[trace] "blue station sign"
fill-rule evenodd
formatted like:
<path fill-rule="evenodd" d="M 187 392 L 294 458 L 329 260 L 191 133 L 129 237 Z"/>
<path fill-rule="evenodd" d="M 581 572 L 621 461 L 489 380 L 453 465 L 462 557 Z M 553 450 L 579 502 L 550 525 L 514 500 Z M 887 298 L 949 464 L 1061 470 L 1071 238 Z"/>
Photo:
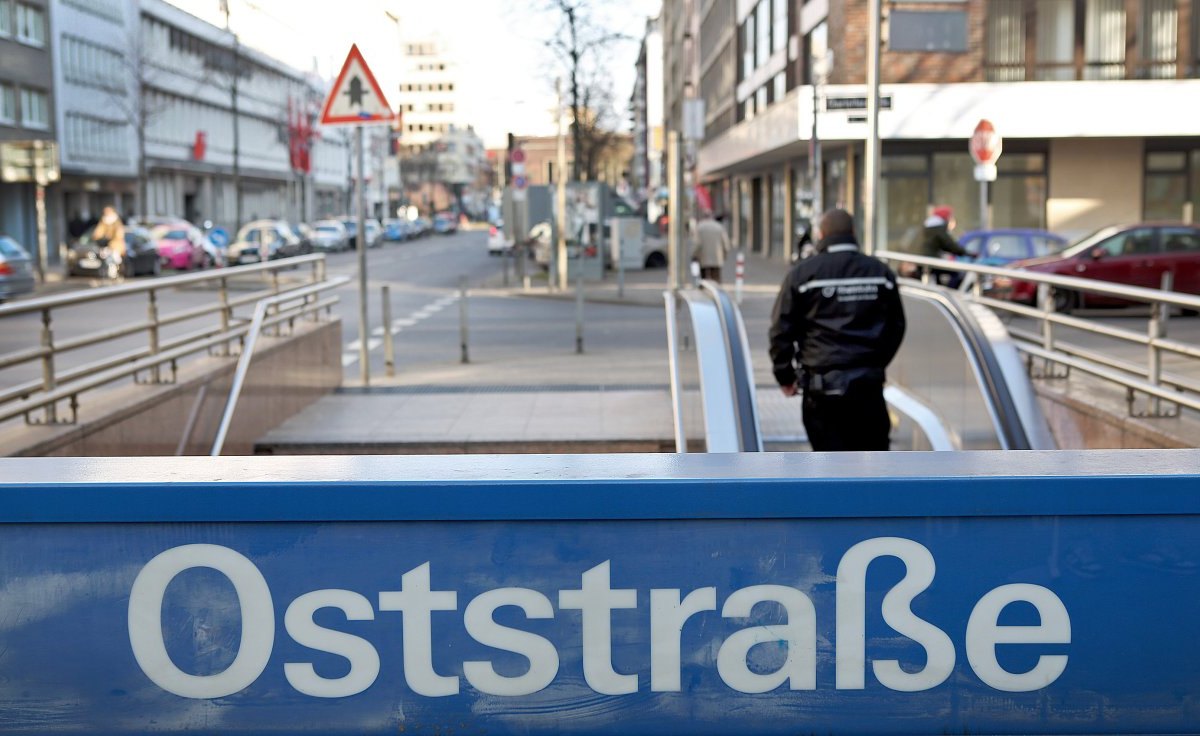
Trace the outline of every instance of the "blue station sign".
<path fill-rule="evenodd" d="M 146 460 L 141 470 L 97 460 L 0 460 L 0 732 L 79 733 L 712 733 L 1180 733 L 1200 731 L 1200 558 L 1197 451 L 1115 453 L 1025 453 L 1020 474 L 1003 453 L 874 456 L 542 457 L 449 458 Z"/>

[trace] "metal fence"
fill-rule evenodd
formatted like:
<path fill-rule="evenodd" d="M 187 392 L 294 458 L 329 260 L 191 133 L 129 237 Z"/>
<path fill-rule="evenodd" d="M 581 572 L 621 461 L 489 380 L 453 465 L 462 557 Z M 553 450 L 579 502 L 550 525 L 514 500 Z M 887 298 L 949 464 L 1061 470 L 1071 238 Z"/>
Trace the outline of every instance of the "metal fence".
<path fill-rule="evenodd" d="M 892 263 L 913 265 L 919 273 L 922 281 L 929 283 L 932 270 L 965 273 L 960 291 L 999 313 L 1033 319 L 1036 329 L 1031 330 L 1010 324 L 1008 329 L 1025 357 L 1031 374 L 1040 368 L 1042 378 L 1066 377 L 1072 369 L 1124 387 L 1129 414 L 1144 416 L 1176 416 L 1180 406 L 1200 412 L 1200 380 L 1164 370 L 1164 357 L 1177 356 L 1189 361 L 1200 359 L 1200 345 L 1168 337 L 1171 311 L 1200 312 L 1200 296 L 1172 292 L 1170 274 L 1164 276 L 1161 289 L 1151 289 L 1089 279 L 937 259 L 890 251 L 879 251 L 876 256 Z M 1101 295 L 1147 306 L 1149 311 L 1145 330 L 1135 331 L 1060 311 L 1055 297 L 1085 293 Z M 1134 362 L 1071 342 L 1060 335 L 1059 327 L 1070 328 L 1146 348 L 1145 361 Z M 984 283 L 998 279 L 1037 283 L 1037 300 L 1033 306 L 991 296 Z M 1138 395 L 1147 399 L 1139 408 Z"/>
<path fill-rule="evenodd" d="M 179 359 L 203 352 L 232 357 L 250 330 L 250 319 L 235 315 L 236 309 L 303 288 L 305 292 L 301 301 L 277 302 L 263 323 L 267 327 L 282 325 L 304 315 L 316 320 L 321 310 L 329 311 L 338 299 L 321 294 L 339 283 L 326 281 L 325 255 L 315 254 L 265 263 L 156 279 L 40 298 L 0 306 L 0 330 L 12 319 L 31 314 L 40 314 L 40 336 L 38 345 L 0 356 L 0 370 L 33 364 L 40 365 L 41 378 L 0 389 L 0 422 L 23 416 L 29 424 L 74 424 L 78 418 L 80 395 L 131 377 L 138 383 L 161 384 L 175 382 Z M 56 316 L 66 309 L 86 305 L 94 306 L 97 323 L 118 312 L 113 301 L 143 295 L 146 300 L 146 318 L 69 339 L 56 339 Z M 144 335 L 145 345 L 112 353 L 69 369 L 58 368 L 62 355 L 136 335 Z M 214 286 L 211 302 L 166 313 L 160 308 L 160 295 L 167 291 L 194 286 Z M 213 323 L 168 339 L 163 333 L 164 328 L 210 317 Z M 234 294 L 231 287 L 249 280 L 261 280 L 262 288 L 243 295 Z M 282 272 L 301 269 L 300 278 L 281 279 Z M 69 405 L 69 416 L 59 415 L 62 402 Z"/>

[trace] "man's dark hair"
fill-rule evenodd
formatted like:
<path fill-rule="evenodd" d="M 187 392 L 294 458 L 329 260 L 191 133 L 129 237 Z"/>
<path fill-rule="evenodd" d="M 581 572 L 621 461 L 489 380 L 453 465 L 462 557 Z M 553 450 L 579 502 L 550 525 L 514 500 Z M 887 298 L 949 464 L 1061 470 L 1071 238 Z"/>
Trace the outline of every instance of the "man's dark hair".
<path fill-rule="evenodd" d="M 835 208 L 827 211 L 821 216 L 818 227 L 823 238 L 854 236 L 854 219 L 846 210 Z"/>

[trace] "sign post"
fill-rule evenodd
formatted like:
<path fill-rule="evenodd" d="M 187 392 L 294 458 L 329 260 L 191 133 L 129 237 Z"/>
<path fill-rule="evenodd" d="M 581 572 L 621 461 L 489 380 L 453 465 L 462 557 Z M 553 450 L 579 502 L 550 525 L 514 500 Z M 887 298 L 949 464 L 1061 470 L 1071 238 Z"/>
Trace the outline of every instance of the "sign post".
<path fill-rule="evenodd" d="M 513 222 L 509 225 L 514 244 L 510 251 L 517 259 L 517 278 L 524 285 L 526 277 L 526 266 L 525 239 L 528 226 L 526 221 L 528 190 L 528 180 L 525 167 L 526 155 L 521 147 L 514 147 L 510 155 L 510 164 L 512 176 L 512 208 Z"/>
<path fill-rule="evenodd" d="M 988 196 L 988 183 L 997 179 L 997 168 L 996 163 L 1002 151 L 1002 139 L 990 121 L 983 119 L 976 127 L 969 144 L 969 151 L 976 164 L 975 171 L 975 178 L 980 184 L 980 221 L 982 230 L 990 229 L 991 223 Z"/>
<path fill-rule="evenodd" d="M 364 207 L 365 185 L 364 125 L 371 124 L 390 123 L 395 117 L 380 87 L 357 46 L 353 45 L 335 82 L 324 104 L 321 119 L 322 125 L 354 125 L 357 169 L 355 192 L 356 235 L 359 290 L 359 349 L 360 377 L 364 387 L 370 383 L 367 272 L 367 247 Z"/>

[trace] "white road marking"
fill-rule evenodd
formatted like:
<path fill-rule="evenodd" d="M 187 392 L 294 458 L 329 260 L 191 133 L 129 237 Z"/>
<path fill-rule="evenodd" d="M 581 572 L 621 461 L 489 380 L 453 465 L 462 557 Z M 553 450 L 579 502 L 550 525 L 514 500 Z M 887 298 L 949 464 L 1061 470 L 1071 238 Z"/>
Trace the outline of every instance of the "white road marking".
<path fill-rule="evenodd" d="M 432 316 L 451 304 L 459 300 L 460 295 L 456 294 L 444 296 L 414 312 L 407 317 L 393 320 L 392 325 L 392 335 L 398 334 L 405 328 L 414 326 L 419 322 Z M 343 367 L 348 367 L 359 361 L 360 340 L 354 340 L 344 347 L 342 362 Z M 384 327 L 380 326 L 372 330 L 373 337 L 368 340 L 367 344 L 368 352 L 376 349 L 383 344 Z"/>

